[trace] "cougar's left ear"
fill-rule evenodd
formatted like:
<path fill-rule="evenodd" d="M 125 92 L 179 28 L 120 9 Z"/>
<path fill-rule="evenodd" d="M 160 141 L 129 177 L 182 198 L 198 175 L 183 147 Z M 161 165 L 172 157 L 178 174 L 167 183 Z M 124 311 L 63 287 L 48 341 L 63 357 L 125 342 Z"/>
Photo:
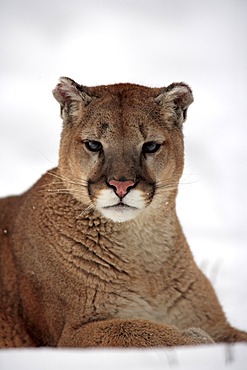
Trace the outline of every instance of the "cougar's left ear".
<path fill-rule="evenodd" d="M 165 88 L 163 92 L 157 96 L 154 100 L 156 103 L 162 106 L 162 114 L 164 115 L 164 119 L 167 125 L 170 129 L 175 125 L 181 129 L 183 123 L 186 119 L 187 115 L 187 110 L 189 106 L 193 101 L 192 91 L 189 86 L 184 83 L 173 83 L 166 88 Z"/>
<path fill-rule="evenodd" d="M 86 91 L 87 88 L 77 83 L 73 80 L 67 77 L 60 77 L 59 82 L 53 91 L 52 91 L 55 98 L 60 104 L 61 108 L 61 116 L 64 120 L 69 114 L 73 115 L 73 112 L 75 112 L 77 107 L 78 107 L 78 103 L 83 103 L 84 106 L 88 105 L 91 102 L 92 98 Z"/>

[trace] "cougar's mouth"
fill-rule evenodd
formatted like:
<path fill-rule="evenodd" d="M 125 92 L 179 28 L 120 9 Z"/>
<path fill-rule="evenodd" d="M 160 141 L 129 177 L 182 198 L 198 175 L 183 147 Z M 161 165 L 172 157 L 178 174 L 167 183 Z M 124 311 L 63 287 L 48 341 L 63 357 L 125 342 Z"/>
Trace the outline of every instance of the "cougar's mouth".
<path fill-rule="evenodd" d="M 97 199 L 97 208 L 105 217 L 110 219 L 116 222 L 124 222 L 136 218 L 139 213 L 145 208 L 145 203 L 142 196 L 141 192 L 137 190 L 133 190 L 126 195 L 123 199 L 119 199 L 115 193 L 110 189 L 103 189 L 99 195 Z"/>
<path fill-rule="evenodd" d="M 125 202 L 120 201 L 120 202 L 114 205 L 103 207 L 105 208 L 109 208 L 114 209 L 118 210 L 117 209 L 121 210 L 128 209 L 136 209 L 136 207 L 134 207 L 124 203 Z"/>

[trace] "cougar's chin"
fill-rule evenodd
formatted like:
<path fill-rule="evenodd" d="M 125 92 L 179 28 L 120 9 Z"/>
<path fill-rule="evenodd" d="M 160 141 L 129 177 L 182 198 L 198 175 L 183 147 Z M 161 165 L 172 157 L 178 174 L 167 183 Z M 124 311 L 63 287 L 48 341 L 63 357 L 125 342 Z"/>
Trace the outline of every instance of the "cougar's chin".
<path fill-rule="evenodd" d="M 126 206 L 121 206 L 115 205 L 117 206 L 114 206 L 106 208 L 101 208 L 100 211 L 103 215 L 105 217 L 115 222 L 124 222 L 129 221 L 135 218 L 140 214 L 141 210 L 134 208 Z"/>
<path fill-rule="evenodd" d="M 142 211 L 145 207 L 145 202 L 141 191 L 134 189 L 127 194 L 122 200 L 118 197 L 112 189 L 105 189 L 100 192 L 100 194 L 97 199 L 96 207 L 103 215 L 105 217 L 115 222 L 123 222 L 131 220 L 137 217 Z"/>

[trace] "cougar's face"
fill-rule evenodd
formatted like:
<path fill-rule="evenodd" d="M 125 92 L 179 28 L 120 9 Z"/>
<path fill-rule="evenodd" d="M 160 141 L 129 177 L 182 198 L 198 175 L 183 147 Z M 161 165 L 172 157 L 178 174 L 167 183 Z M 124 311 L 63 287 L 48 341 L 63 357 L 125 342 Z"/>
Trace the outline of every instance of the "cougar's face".
<path fill-rule="evenodd" d="M 171 193 L 175 191 L 183 169 L 183 142 L 181 130 L 176 127 L 168 127 L 161 112 L 162 107 L 155 102 L 151 89 L 146 88 L 145 94 L 134 90 L 108 94 L 95 98 L 87 105 L 80 108 L 76 105 L 71 108 L 73 117 L 72 122 L 65 124 L 61 140 L 59 168 L 64 179 L 68 179 L 67 184 L 71 193 L 87 207 L 100 211 L 103 216 L 116 222 L 124 222 L 132 219 L 151 208 L 155 209 L 166 203 Z"/>

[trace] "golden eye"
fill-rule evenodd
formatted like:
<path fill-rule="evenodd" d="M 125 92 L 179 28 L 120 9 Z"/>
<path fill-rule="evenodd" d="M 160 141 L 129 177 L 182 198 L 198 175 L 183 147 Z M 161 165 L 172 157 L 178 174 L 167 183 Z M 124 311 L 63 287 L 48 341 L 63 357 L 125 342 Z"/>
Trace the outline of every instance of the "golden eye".
<path fill-rule="evenodd" d="M 153 141 L 148 142 L 144 143 L 142 148 L 142 152 L 146 154 L 153 153 L 157 152 L 161 146 L 161 144 L 159 144 Z"/>

